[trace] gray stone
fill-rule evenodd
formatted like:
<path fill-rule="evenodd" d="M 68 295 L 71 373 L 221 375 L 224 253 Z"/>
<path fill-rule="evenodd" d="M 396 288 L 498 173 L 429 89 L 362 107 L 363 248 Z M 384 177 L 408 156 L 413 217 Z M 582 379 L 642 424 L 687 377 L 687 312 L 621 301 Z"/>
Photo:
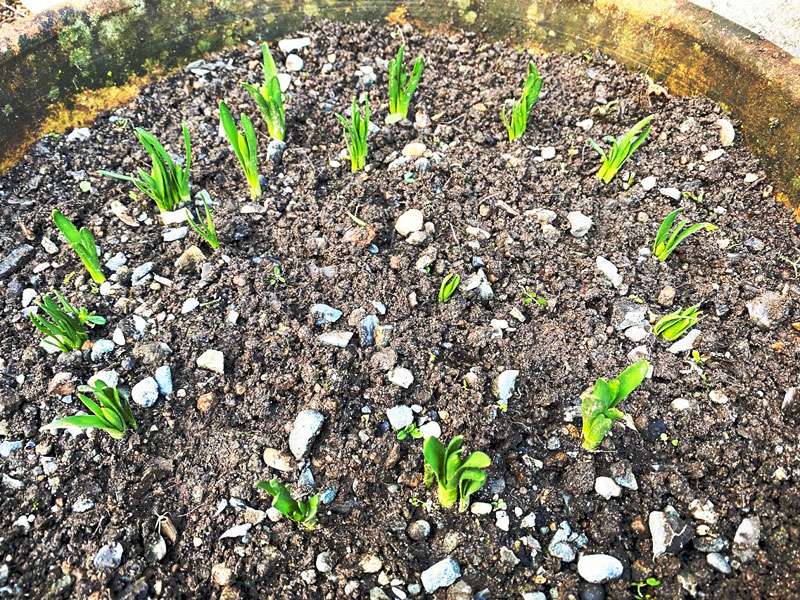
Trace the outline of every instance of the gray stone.
<path fill-rule="evenodd" d="M 0 457 L 4 458 L 8 458 L 23 447 L 23 443 L 20 441 L 11 441 L 7 440 L 0 443 Z"/>
<path fill-rule="evenodd" d="M 619 497 L 621 494 L 621 487 L 612 479 L 608 477 L 604 477 L 600 476 L 595 481 L 595 491 L 601 496 L 607 500 L 613 497 Z"/>
<path fill-rule="evenodd" d="M 732 549 L 733 553 L 741 562 L 746 563 L 752 560 L 759 547 L 760 537 L 760 521 L 759 517 L 750 517 L 742 520 L 734 536 L 734 544 Z"/>
<path fill-rule="evenodd" d="M 66 137 L 67 144 L 68 143 L 78 142 L 87 140 L 91 137 L 91 133 L 90 129 L 85 127 L 81 128 L 78 128 L 74 128 Z"/>
<path fill-rule="evenodd" d="M 118 567 L 122 560 L 123 552 L 123 548 L 119 541 L 102 546 L 93 559 L 93 564 L 96 569 L 114 569 Z"/>
<path fill-rule="evenodd" d="M 790 312 L 790 299 L 778 293 L 770 291 L 762 294 L 746 304 L 751 322 L 761 329 L 766 331 L 773 329 L 786 319 Z"/>
<path fill-rule="evenodd" d="M 188 227 L 182 226 L 183 227 L 172 228 L 165 230 L 162 234 L 162 240 L 165 242 L 169 242 L 178 241 L 185 238 L 188 233 Z"/>
<path fill-rule="evenodd" d="M 674 200 L 681 200 L 681 192 L 677 188 L 671 187 L 666 188 L 660 188 L 659 192 L 663 195 Z"/>
<path fill-rule="evenodd" d="M 623 565 L 618 559 L 612 556 L 604 554 L 582 555 L 578 561 L 578 574 L 587 582 L 600 584 L 619 578 L 623 573 Z"/>
<path fill-rule="evenodd" d="M 12 274 L 27 263 L 35 253 L 33 247 L 24 243 L 10 252 L 0 262 L 0 279 Z"/>
<path fill-rule="evenodd" d="M 501 546 L 499 553 L 500 559 L 502 563 L 512 568 L 519 564 L 520 560 L 512 550 L 505 546 Z"/>
<path fill-rule="evenodd" d="M 324 304 L 317 303 L 311 306 L 310 311 L 309 310 L 315 325 L 322 325 L 330 323 L 334 323 L 340 319 L 343 313 L 339 310 Z"/>
<path fill-rule="evenodd" d="M 9 490 L 14 491 L 18 491 L 24 489 L 25 485 L 22 481 L 14 478 L 3 472 L 1 481 L 3 486 Z"/>
<path fill-rule="evenodd" d="M 707 563 L 714 568 L 724 574 L 730 574 L 732 571 L 731 567 L 726 558 L 722 555 L 716 552 L 711 552 L 706 555 Z"/>
<path fill-rule="evenodd" d="M 617 267 L 607 259 L 599 255 L 596 259 L 596 264 L 598 269 L 611 283 L 615 288 L 619 288 L 622 285 L 623 279 L 619 272 Z"/>
<path fill-rule="evenodd" d="M 522 594 L 523 600 L 547 600 L 547 595 L 542 592 L 527 592 Z"/>
<path fill-rule="evenodd" d="M 298 38 L 291 38 L 283 39 L 278 42 L 278 46 L 281 51 L 286 54 L 298 51 L 306 47 L 311 45 L 311 39 L 308 37 L 302 37 Z"/>
<path fill-rule="evenodd" d="M 220 374 L 224 374 L 224 356 L 222 352 L 217 350 L 211 349 L 207 350 L 197 358 L 196 363 L 198 367 L 204 369 Z"/>
<path fill-rule="evenodd" d="M 150 261 L 136 267 L 131 273 L 131 285 L 136 286 L 141 285 L 147 281 L 147 277 L 150 273 L 154 266 L 154 262 Z"/>
<path fill-rule="evenodd" d="M 386 410 L 386 415 L 392 428 L 397 431 L 404 428 L 413 422 L 413 413 L 410 407 L 405 405 L 396 405 Z"/>
<path fill-rule="evenodd" d="M 519 370 L 505 370 L 494 380 L 492 390 L 495 396 L 501 401 L 506 402 L 511 398 L 515 389 L 516 380 L 519 373 Z"/>
<path fill-rule="evenodd" d="M 680 517 L 673 507 L 667 506 L 664 511 L 654 511 L 649 514 L 648 524 L 652 538 L 654 559 L 666 553 L 674 554 L 680 551 L 693 536 L 694 532 Z"/>
<path fill-rule="evenodd" d="M 413 383 L 414 379 L 413 375 L 410 370 L 403 367 L 397 367 L 388 372 L 388 377 L 389 381 L 405 389 L 406 389 Z"/>
<path fill-rule="evenodd" d="M 162 365 L 155 370 L 155 379 L 158 385 L 159 391 L 163 396 L 169 396 L 173 390 L 173 385 L 171 373 L 171 369 L 169 365 Z"/>
<path fill-rule="evenodd" d="M 282 155 L 286 147 L 286 142 L 272 138 L 269 143 L 267 150 L 267 160 L 272 162 L 276 166 L 280 165 L 282 160 Z"/>
<path fill-rule="evenodd" d="M 477 273 L 472 274 L 463 286 L 463 290 L 465 293 L 476 289 L 476 294 L 479 299 L 487 301 L 492 299 L 494 297 L 494 293 L 490 283 L 486 277 L 483 270 L 479 269 Z"/>
<path fill-rule="evenodd" d="M 147 365 L 153 366 L 163 364 L 164 362 L 171 353 L 170 347 L 166 344 L 162 342 L 148 342 L 135 347 L 133 351 L 133 356 Z M 122 340 L 124 343 L 124 333 L 123 336 Z"/>
<path fill-rule="evenodd" d="M 318 571 L 322 573 L 330 573 L 335 565 L 335 554 L 330 551 L 323 551 L 318 554 L 316 558 L 315 565 Z"/>
<path fill-rule="evenodd" d="M 460 569 L 458 563 L 449 557 L 436 563 L 421 573 L 421 579 L 423 586 L 428 594 L 432 594 L 441 588 L 448 587 L 454 583 L 461 575 Z"/>
<path fill-rule="evenodd" d="M 641 184 L 642 188 L 646 191 L 649 191 L 655 187 L 657 183 L 657 179 L 653 176 L 649 176 L 642 179 Z"/>
<path fill-rule="evenodd" d="M 159 393 L 159 389 L 157 381 L 153 377 L 149 377 L 138 382 L 133 388 L 131 392 L 132 400 L 137 404 L 146 408 L 150 407 L 155 403 L 158 398 Z"/>
<path fill-rule="evenodd" d="M 310 409 L 301 411 L 296 417 L 293 428 L 289 436 L 289 446 L 292 453 L 297 459 L 301 459 L 305 456 L 319 432 L 325 420 L 324 415 L 318 411 Z"/>
<path fill-rule="evenodd" d="M 353 335 L 353 332 L 341 331 L 332 331 L 321 334 L 317 338 L 322 345 L 327 346 L 343 348 L 347 346 Z"/>
<path fill-rule="evenodd" d="M 570 232 L 573 237 L 578 238 L 584 237 L 589 231 L 593 224 L 592 219 L 579 211 L 572 211 L 567 214 L 567 219 L 570 225 Z"/>
<path fill-rule="evenodd" d="M 113 272 L 116 272 L 123 266 L 127 263 L 127 258 L 125 254 L 121 252 L 118 252 L 108 260 L 105 264 L 106 268 Z"/>
<path fill-rule="evenodd" d="M 379 323 L 378 318 L 374 315 L 369 315 L 360 321 L 358 328 L 359 335 L 361 342 L 361 347 L 365 348 L 374 345 L 375 341 L 375 330 Z"/>
<path fill-rule="evenodd" d="M 431 525 L 425 520 L 420 519 L 411 523 L 407 529 L 407 533 L 410 538 L 415 541 L 420 541 L 428 537 L 431 531 Z"/>
<path fill-rule="evenodd" d="M 95 362 L 99 361 L 102 357 L 111 352 L 116 348 L 116 346 L 113 341 L 105 339 L 98 339 L 93 345 L 91 351 L 91 360 Z"/>
<path fill-rule="evenodd" d="M 303 59 L 299 56 L 295 54 L 289 54 L 286 58 L 285 64 L 286 66 L 286 70 L 292 72 L 297 72 L 302 71 L 304 67 L 304 63 Z"/>
<path fill-rule="evenodd" d="M 87 512 L 94 508 L 95 504 L 93 500 L 86 498 L 80 498 L 74 502 L 72 506 L 72 512 L 79 514 Z"/>

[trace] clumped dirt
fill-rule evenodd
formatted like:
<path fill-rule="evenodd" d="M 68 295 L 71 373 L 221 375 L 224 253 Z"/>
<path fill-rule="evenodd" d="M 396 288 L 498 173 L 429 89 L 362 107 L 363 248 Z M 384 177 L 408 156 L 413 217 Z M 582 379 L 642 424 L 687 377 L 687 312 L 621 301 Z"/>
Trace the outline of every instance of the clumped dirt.
<path fill-rule="evenodd" d="M 46 136 L 0 180 L 3 257 L 24 244 L 33 248 L 3 280 L 1 436 L 23 446 L 0 459 L 0 584 L 8 594 L 31 598 L 292 598 L 381 597 L 420 582 L 420 572 L 449 555 L 460 564 L 462 583 L 437 597 L 461 598 L 467 584 L 479 598 L 510 598 L 537 591 L 559 598 L 631 598 L 631 582 L 657 577 L 652 597 L 783 598 L 796 596 L 800 559 L 796 404 L 782 399 L 798 381 L 797 272 L 778 255 L 797 259 L 798 227 L 788 210 L 775 202 L 760 166 L 738 136 L 719 159 L 706 163 L 704 154 L 720 147 L 720 108 L 709 100 L 648 93 L 648 81 L 600 55 L 534 55 L 546 82 L 524 138 L 509 144 L 499 114 L 505 100 L 518 96 L 529 56 L 525 50 L 467 35 L 321 22 L 307 25 L 312 45 L 299 52 L 305 64 L 287 91 L 287 147 L 279 164 L 266 161 L 267 129 L 239 82 L 260 80 L 259 47 L 231 50 L 147 87 L 130 105 L 97 118 L 86 141 Z M 193 140 L 192 185 L 209 192 L 222 247 L 212 252 L 195 234 L 167 243 L 153 203 L 128 196 L 132 186 L 96 175 L 98 168 L 129 172 L 148 163 L 130 128 L 143 125 L 181 155 L 180 123 L 187 123 Z M 482 449 L 492 457 L 488 484 L 472 500 L 507 504 L 510 531 L 498 529 L 494 515 L 442 511 L 422 484 L 421 444 L 390 433 L 384 411 L 397 404 L 419 404 L 418 422 L 437 420 L 446 440 L 462 433 L 469 451 Z M 175 391 L 149 408 L 133 406 L 140 431 L 117 443 L 98 431 L 88 435 L 40 432 L 39 427 L 79 409 L 68 385 L 48 395 L 48 383 L 61 371 L 80 384 L 101 369 L 115 369 L 125 389 L 169 363 Z M 109 319 L 89 334 L 93 343 L 122 328 L 127 342 L 93 362 L 90 349 L 63 356 L 45 354 L 21 304 L 28 287 L 40 297 L 52 288 Z M 580 451 L 579 395 L 598 377 L 613 377 L 631 362 L 627 354 L 644 344 L 654 373 L 622 406 L 632 421 L 618 424 L 596 454 Z M 338 490 L 312 533 L 284 520 L 257 522 L 245 538 L 219 539 L 229 527 L 261 519 L 269 503 L 259 497 L 253 481 L 277 476 L 294 487 L 306 466 L 314 477 L 306 492 Z M 656 318 L 689 304 L 701 304 L 700 368 L 687 352 L 671 354 L 662 340 L 632 341 L 615 328 L 632 308 L 646 306 Z M 264 186 L 263 208 L 253 209 L 239 165 L 218 132 L 217 101 L 222 98 L 236 111 L 245 110 L 260 127 Z M 112 296 L 97 293 L 49 218 L 54 207 L 94 231 L 106 258 L 124 252 L 128 262 L 113 278 Z M 335 115 L 365 88 L 360 66 L 372 66 L 377 80 L 368 88 L 378 132 L 370 138 L 369 173 L 351 175 Z M 410 113 L 411 123 L 386 127 L 386 61 L 403 35 L 410 55 L 424 54 L 425 70 Z M 623 172 L 608 187 L 594 178 L 598 160 L 585 138 L 620 134 L 646 114 L 655 114 L 652 134 L 625 167 L 635 178 L 626 190 Z M 587 540 L 579 552 L 612 554 L 626 567 L 623 576 L 599 589 L 580 580 L 575 563 L 549 555 L 548 544 L 561 521 Z M 326 418 L 307 460 L 286 474 L 267 468 L 261 456 L 267 446 L 288 453 L 288 433 L 298 411 L 318 409 Z M 664 263 L 645 254 L 663 217 L 680 205 L 691 222 L 709 220 L 719 229 L 695 234 Z M 673 506 L 696 538 L 654 560 L 648 516 Z M 483 301 L 461 288 L 446 305 L 436 302 L 439 283 L 451 271 L 466 280 L 482 268 L 495 296 Z M 745 304 L 767 292 L 778 292 L 784 313 L 768 331 L 752 324 Z M 410 207 L 422 210 L 430 232 L 423 245 L 410 245 L 393 229 L 397 217 Z M 732 546 L 735 532 L 746 517 L 759 517 L 761 532 L 752 559 L 744 563 Z M 616 475 L 630 467 L 639 485 L 607 501 L 593 491 L 595 477 Z M 363 345 L 357 324 L 369 313 L 394 329 L 384 348 Z M 491 383 L 506 368 L 521 372 L 507 412 L 498 411 Z M 160 561 L 147 555 L 160 514 L 176 529 Z M 412 160 L 396 169 L 387 167 L 414 140 L 426 144 L 427 171 Z M 118 542 L 124 550 L 120 566 L 108 570 L 92 565 L 101 546 Z M 318 301 L 344 311 L 335 325 L 315 326 L 308 309 Z M 225 353 L 225 375 L 197 369 L 196 358 L 209 348 Z M 345 348 L 323 347 L 316 338 L 327 329 L 357 333 Z M 572 237 L 566 214 L 579 210 L 594 221 L 586 237 Z M 616 264 L 624 282 L 615 290 L 595 266 L 598 255 Z M 415 382 L 406 390 L 388 382 L 386 370 L 394 365 L 410 369 Z M 131 271 L 149 260 L 161 280 L 131 286 Z M 208 259 L 179 270 L 174 263 L 194 243 Z M 708 564 L 706 552 L 716 548 L 733 566 L 728 576 Z M 430 522 L 431 535 L 415 542 L 405 531 L 418 518 Z M 692 501 L 713 503 L 714 523 L 693 516 Z M 548 301 L 547 309 L 522 302 L 524 285 Z M 316 556 L 331 551 L 333 571 L 317 572 Z M 379 572 L 365 573 L 360 562 L 369 554 L 381 560 Z M 536 209 L 554 210 L 553 228 L 543 228 Z M 112 214 L 112 202 L 123 203 L 133 227 Z M 427 272 L 414 268 L 421 254 L 436 252 Z M 692 193 L 677 200 L 658 193 L 669 186 Z M 202 303 L 186 315 L 180 309 L 189 297 Z M 532 512 L 536 527 L 522 530 L 521 520 Z M 657 177 L 655 190 L 641 188 L 645 176 Z M 134 315 L 147 320 L 143 335 L 135 330 Z M 576 124 L 590 117 L 595 121 L 589 133 Z M 520 561 L 500 558 L 505 545 Z M 596 108 L 618 99 L 604 117 Z M 358 228 L 348 211 L 375 230 Z M 556 157 L 542 160 L 542 149 L 551 147 Z M 48 254 L 43 237 L 59 245 Z"/>

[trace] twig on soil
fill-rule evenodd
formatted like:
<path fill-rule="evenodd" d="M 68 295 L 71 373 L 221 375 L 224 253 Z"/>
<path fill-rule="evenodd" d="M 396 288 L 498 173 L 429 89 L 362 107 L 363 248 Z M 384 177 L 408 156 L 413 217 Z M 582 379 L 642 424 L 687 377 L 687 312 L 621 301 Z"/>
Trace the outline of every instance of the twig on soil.
<path fill-rule="evenodd" d="M 451 222 L 448 221 L 448 226 L 449 224 L 454 239 L 456 244 L 460 247 L 460 242 L 457 236 L 454 228 Z"/>

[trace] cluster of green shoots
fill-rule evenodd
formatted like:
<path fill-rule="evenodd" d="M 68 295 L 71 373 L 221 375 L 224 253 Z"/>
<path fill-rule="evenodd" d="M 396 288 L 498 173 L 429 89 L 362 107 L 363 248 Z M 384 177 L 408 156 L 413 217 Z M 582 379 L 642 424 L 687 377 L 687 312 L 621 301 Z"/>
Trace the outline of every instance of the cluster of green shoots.
<path fill-rule="evenodd" d="M 680 243 L 689 236 L 701 229 L 712 231 L 716 229 L 715 225 L 705 222 L 686 227 L 688 221 L 684 219 L 673 230 L 673 225 L 678 215 L 682 212 L 683 208 L 678 208 L 667 216 L 662 223 L 656 235 L 652 249 L 653 254 L 660 260 L 665 261 Z"/>
<path fill-rule="evenodd" d="M 255 131 L 251 121 L 247 115 L 241 114 L 241 122 L 244 133 L 240 132 L 230 111 L 223 101 L 219 102 L 220 119 L 227 138 L 233 148 L 234 152 L 244 171 L 250 190 L 251 198 L 261 197 L 262 192 L 259 180 L 257 157 L 257 143 Z"/>
<path fill-rule="evenodd" d="M 48 318 L 36 313 L 30 313 L 31 320 L 35 327 L 48 336 L 44 341 L 64 352 L 80 349 L 88 339 L 85 326 L 101 325 L 106 323 L 104 318 L 88 311 L 84 306 L 77 310 L 58 291 L 54 291 L 58 303 L 48 296 L 44 296 L 41 303 L 37 303 L 38 308 L 45 313 Z"/>
<path fill-rule="evenodd" d="M 56 225 L 67 240 L 83 263 L 87 271 L 95 283 L 102 284 L 106 279 L 103 273 L 100 263 L 95 239 L 91 231 L 87 227 L 82 227 L 79 231 L 73 224 L 73 223 L 58 210 L 54 210 L 52 214 L 53 219 Z"/>
<path fill-rule="evenodd" d="M 317 524 L 317 513 L 320 500 L 319 493 L 308 498 L 307 502 L 296 500 L 292 497 L 290 489 L 281 483 L 276 479 L 269 481 L 258 481 L 255 486 L 268 493 L 272 498 L 272 507 L 279 511 L 280 513 L 310 530 L 315 528 Z"/>
<path fill-rule="evenodd" d="M 443 280 L 440 286 L 438 297 L 438 302 L 443 303 L 447 302 L 460 285 L 460 276 L 456 274 L 450 273 Z"/>
<path fill-rule="evenodd" d="M 531 61 L 528 66 L 528 74 L 525 82 L 523 88 L 519 102 L 514 103 L 511 112 L 511 116 L 510 121 L 506 115 L 505 108 L 502 108 L 501 117 L 508 132 L 509 140 L 510 141 L 523 135 L 527 128 L 527 123 L 530 111 L 538 100 L 542 85 L 543 80 L 540 76 L 534 63 Z"/>
<path fill-rule="evenodd" d="M 527 305 L 529 305 L 535 302 L 540 308 L 547 309 L 547 301 L 544 297 L 539 296 L 528 286 L 521 286 L 522 292 L 522 302 Z"/>
<path fill-rule="evenodd" d="M 202 198 L 205 214 L 202 220 L 195 220 L 187 208 L 186 213 L 187 220 L 192 229 L 206 241 L 212 248 L 217 249 L 219 245 L 215 227 L 208 204 L 204 198 Z"/>
<path fill-rule="evenodd" d="M 84 394 L 79 393 L 78 396 L 81 401 L 92 413 L 87 415 L 78 415 L 55 420 L 42 429 L 49 429 L 73 428 L 84 429 L 99 429 L 105 431 L 114 439 L 122 439 L 128 429 L 137 430 L 137 425 L 132 414 L 131 408 L 127 399 L 121 395 L 117 389 L 108 385 L 103 380 L 97 380 L 93 386 L 83 385 L 78 388 L 79 392 L 90 392 L 96 397 L 94 401 Z"/>
<path fill-rule="evenodd" d="M 138 176 L 130 176 L 102 170 L 97 171 L 103 175 L 131 182 L 141 191 L 153 200 L 161 212 L 173 211 L 181 202 L 187 202 L 190 198 L 189 174 L 191 163 L 191 147 L 189 133 L 187 127 L 183 124 L 182 129 L 186 154 L 185 166 L 178 165 L 166 151 L 161 143 L 151 134 L 142 128 L 135 128 L 135 135 L 151 158 L 153 164 L 151 174 L 146 173 L 142 168 L 137 169 Z"/>
<path fill-rule="evenodd" d="M 281 141 L 285 141 L 285 113 L 282 94 L 279 83 L 277 66 L 270 52 L 267 44 L 263 42 L 262 46 L 264 81 L 260 89 L 250 84 L 242 84 L 255 100 L 266 123 L 270 137 Z"/>
<path fill-rule="evenodd" d="M 594 450 L 599 447 L 606 434 L 617 419 L 621 418 L 624 414 L 615 407 L 640 385 L 644 379 L 650 367 L 648 361 L 640 360 L 623 371 L 620 375 L 608 382 L 601 378 L 597 379 L 592 392 L 583 398 L 581 407 L 582 419 L 583 448 L 587 450 Z"/>
<path fill-rule="evenodd" d="M 370 120 L 369 99 L 365 95 L 364 102 L 365 100 L 364 113 L 359 109 L 355 98 L 353 97 L 350 123 L 342 115 L 337 113 L 336 116 L 343 125 L 345 142 L 347 147 L 351 163 L 351 171 L 354 172 L 364 169 L 366 165 L 367 149 L 367 140 Z"/>
<path fill-rule="evenodd" d="M 408 78 L 406 65 L 403 60 L 405 45 L 400 45 L 396 58 L 391 60 L 389 66 L 389 115 L 384 122 L 388 124 L 396 123 L 407 117 L 410 101 L 419 83 L 423 69 L 423 59 L 421 55 L 415 61 L 410 78 Z"/>
<path fill-rule="evenodd" d="M 660 319 L 654 326 L 653 333 L 657 336 L 669 341 L 673 341 L 679 338 L 699 321 L 702 320 L 702 311 L 698 311 L 699 305 L 695 305 L 685 309 L 680 309 Z"/>
<path fill-rule="evenodd" d="M 486 480 L 486 474 L 484 470 L 491 464 L 491 459 L 487 454 L 477 451 L 469 455 L 466 460 L 462 460 L 462 453 L 463 437 L 457 436 L 445 447 L 437 437 L 427 437 L 423 445 L 425 485 L 429 487 L 436 481 L 438 497 L 441 505 L 446 508 L 450 508 L 458 502 L 458 512 L 463 512 L 468 508 L 470 496 L 481 488 Z"/>
<path fill-rule="evenodd" d="M 612 146 L 608 154 L 592 139 L 587 140 L 593 149 L 600 155 L 601 166 L 596 176 L 608 185 L 622 166 L 632 154 L 646 139 L 651 129 L 649 123 L 653 118 L 653 114 L 636 123 L 623 137 L 617 139 L 612 136 L 605 136 L 603 141 L 610 142 Z"/>
<path fill-rule="evenodd" d="M 409 436 L 413 439 L 419 439 L 423 437 L 422 433 L 413 421 L 412 423 L 397 431 L 396 438 L 401 441 L 407 439 Z"/>

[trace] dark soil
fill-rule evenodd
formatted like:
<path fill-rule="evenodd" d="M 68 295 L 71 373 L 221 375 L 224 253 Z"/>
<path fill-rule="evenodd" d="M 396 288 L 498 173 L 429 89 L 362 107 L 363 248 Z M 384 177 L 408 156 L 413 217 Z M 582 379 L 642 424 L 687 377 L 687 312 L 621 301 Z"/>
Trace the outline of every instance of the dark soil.
<path fill-rule="evenodd" d="M 778 255 L 797 259 L 798 226 L 770 194 L 772 188 L 740 137 L 714 162 L 703 162 L 704 152 L 720 147 L 718 106 L 706 99 L 666 97 L 604 56 L 534 56 L 545 83 L 524 138 L 509 144 L 499 114 L 505 100 L 519 95 L 529 53 L 466 34 L 425 34 L 405 28 L 409 55 L 425 54 L 425 71 L 409 115 L 420 123 L 385 126 L 387 73 L 376 61 L 393 55 L 400 41 L 396 29 L 309 23 L 312 46 L 300 51 L 306 65 L 288 90 L 286 148 L 281 165 L 266 164 L 267 129 L 239 82 L 260 79 L 259 47 L 232 50 L 212 58 L 208 73 L 183 70 L 146 88 L 129 106 L 99 116 L 85 142 L 46 136 L 0 180 L 2 257 L 26 243 L 34 248 L 2 282 L 0 437 L 24 446 L 0 460 L 0 560 L 8 570 L 3 593 L 26 598 L 300 598 L 377 597 L 419 582 L 421 571 L 449 555 L 460 564 L 463 583 L 493 599 L 540 591 L 557 598 L 602 597 L 602 591 L 581 581 L 575 566 L 547 553 L 552 534 L 563 520 L 588 540 L 580 552 L 612 554 L 626 566 L 623 577 L 604 586 L 607 598 L 631 598 L 631 582 L 657 577 L 653 598 L 705 597 L 710 598 L 797 598 L 800 540 L 796 404 L 782 400 L 798 378 L 797 272 Z M 192 231 L 184 240 L 165 242 L 155 206 L 145 197 L 129 198 L 132 186 L 94 174 L 98 168 L 127 172 L 149 164 L 130 127 L 140 124 L 181 155 L 180 123 L 187 123 L 193 140 L 192 191 L 209 191 L 222 247 L 214 253 Z M 488 483 L 472 501 L 505 500 L 512 525 L 507 533 L 496 526 L 494 516 L 442 510 L 422 483 L 421 441 L 398 441 L 384 422 L 387 407 L 420 404 L 419 421 L 438 420 L 445 440 L 462 433 L 468 450 L 484 449 L 493 459 Z M 46 393 L 54 374 L 67 371 L 80 384 L 102 368 L 118 371 L 123 388 L 154 374 L 153 341 L 168 344 L 175 392 L 148 409 L 133 405 L 140 431 L 117 443 L 101 432 L 86 435 L 40 432 L 39 427 L 80 409 L 68 388 Z M 94 363 L 88 350 L 58 357 L 39 348 L 40 336 L 20 310 L 26 287 L 42 296 L 52 288 L 109 319 L 89 335 L 94 342 L 122 328 L 128 341 Z M 649 350 L 654 375 L 622 404 L 636 429 L 617 423 L 598 453 L 581 451 L 579 395 L 599 377 L 611 378 L 631 362 L 627 353 L 644 342 Z M 219 539 L 229 527 L 261 518 L 241 508 L 268 509 L 252 483 L 277 476 L 293 487 L 307 464 L 318 491 L 339 490 L 311 533 L 286 520 L 256 523 L 246 538 Z M 699 304 L 706 315 L 696 347 L 704 361 L 698 370 L 688 352 L 673 355 L 661 339 L 634 343 L 613 327 L 642 302 L 658 318 L 680 306 Z M 240 212 L 250 201 L 241 169 L 218 132 L 217 101 L 249 114 L 261 130 L 261 158 L 266 179 L 263 215 Z M 55 207 L 95 232 L 106 259 L 122 251 L 127 258 L 108 297 L 98 294 L 49 217 Z M 369 89 L 377 132 L 370 140 L 369 173 L 351 175 L 335 113 L 345 111 L 364 83 L 355 70 L 361 65 L 373 66 L 378 79 Z M 655 114 L 651 136 L 627 164 L 636 180 L 624 190 L 622 172 L 608 187 L 593 177 L 599 163 L 585 138 L 620 134 L 646 114 Z M 288 452 L 288 433 L 298 412 L 313 407 L 327 418 L 307 461 L 288 474 L 270 470 L 261 459 L 266 446 Z M 691 236 L 665 263 L 644 255 L 663 217 L 681 205 L 690 222 L 712 221 L 719 229 Z M 670 504 L 698 534 L 681 549 L 654 560 L 647 516 Z M 488 302 L 460 289 L 446 305 L 436 301 L 440 281 L 451 270 L 466 279 L 482 267 L 495 293 Z M 752 324 L 745 304 L 769 290 L 783 294 L 789 310 L 767 331 Z M 418 207 L 434 229 L 422 247 L 408 244 L 393 229 L 398 215 Z M 595 476 L 609 476 L 628 460 L 639 486 L 607 501 L 593 491 Z M 732 539 L 743 518 L 760 517 L 761 540 L 750 562 L 738 560 Z M 386 348 L 363 347 L 357 331 L 365 310 L 394 328 Z M 178 533 L 158 562 L 144 558 L 160 515 L 167 515 Z M 506 414 L 497 409 L 491 383 L 504 368 L 521 371 Z M 386 167 L 412 140 L 425 143 L 431 169 L 419 172 L 412 161 L 392 171 Z M 115 542 L 125 549 L 118 568 L 96 569 L 92 561 L 102 545 Z M 315 326 L 308 308 L 321 301 L 345 312 L 336 325 Z M 225 353 L 225 375 L 197 369 L 196 358 L 209 348 Z M 316 338 L 327 329 L 357 332 L 346 348 L 323 347 Z M 595 221 L 585 238 L 571 236 L 566 213 L 579 210 Z M 733 569 L 727 576 L 708 564 L 705 553 L 715 537 Z M 617 264 L 625 282 L 617 291 L 595 267 L 599 255 Z M 416 379 L 407 391 L 387 381 L 387 365 L 408 367 Z M 130 284 L 131 269 L 149 261 L 164 283 Z M 179 270 L 174 262 L 192 243 L 201 246 L 208 260 Z M 575 125 L 611 99 L 620 101 L 587 132 Z M 688 507 L 695 500 L 712 502 L 717 522 L 703 524 Z M 418 518 L 432 524 L 430 537 L 414 542 L 404 530 Z M 336 556 L 332 573 L 317 573 L 314 559 L 325 550 Z M 523 302 L 522 285 L 549 300 L 547 309 Z M 548 235 L 532 209 L 551 209 L 557 216 Z M 359 562 L 370 553 L 382 560 L 380 573 L 365 574 Z M 438 251 L 428 273 L 414 269 L 421 252 Z M 659 187 L 678 187 L 703 200 L 661 196 Z M 219 562 L 233 571 L 225 588 L 211 574 Z M 132 228 L 110 211 L 115 200 L 126 205 Z M 670 308 L 657 301 L 666 285 L 678 291 Z M 516 567 L 499 559 L 503 545 L 518 555 Z M 374 228 L 372 253 L 369 230 L 356 227 L 347 210 Z M 134 314 L 148 321 L 144 335 L 135 335 Z M 181 315 L 185 299 L 198 298 L 201 307 Z M 511 328 L 498 335 L 489 323 L 504 318 Z M 645 193 L 639 181 L 657 176 L 657 187 Z M 471 225 L 491 233 L 488 240 L 467 233 Z M 82 498 L 94 503 L 85 513 L 72 510 Z M 519 527 L 528 513 L 536 515 L 536 528 Z M 557 157 L 542 161 L 540 148 L 551 146 Z M 41 244 L 45 237 L 59 245 L 53 256 Z M 336 54 L 331 73 L 322 71 L 328 54 Z M 690 399 L 690 408 L 676 411 L 671 402 Z M 712 390 L 728 397 L 722 405 L 709 399 Z M 524 313 L 522 324 L 508 314 L 515 307 Z M 233 308 L 241 315 L 234 325 L 226 319 Z"/>

